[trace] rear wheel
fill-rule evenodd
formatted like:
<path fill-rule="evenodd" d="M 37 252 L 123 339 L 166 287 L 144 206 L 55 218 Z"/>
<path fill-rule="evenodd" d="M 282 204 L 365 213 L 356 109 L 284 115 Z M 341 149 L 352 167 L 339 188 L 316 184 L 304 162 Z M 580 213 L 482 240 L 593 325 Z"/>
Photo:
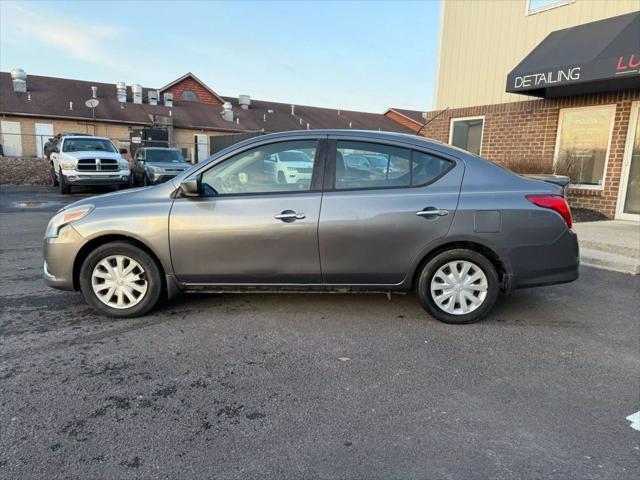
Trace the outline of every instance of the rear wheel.
<path fill-rule="evenodd" d="M 136 246 L 126 242 L 112 242 L 101 246 L 89 254 L 82 264 L 80 272 L 80 289 L 86 301 L 97 310 L 106 315 L 112 317 L 129 318 L 144 315 L 156 305 L 161 295 L 162 289 L 162 277 L 161 270 L 151 256 Z"/>
<path fill-rule="evenodd" d="M 62 173 L 60 171 L 59 176 L 59 183 L 60 193 L 64 195 L 70 194 L 71 192 L 71 186 L 67 183 L 66 179 Z"/>
<path fill-rule="evenodd" d="M 418 279 L 417 288 L 417 296 L 424 309 L 435 318 L 446 323 L 457 324 L 463 324 L 476 322 L 482 319 L 493 307 L 497 299 L 499 291 L 499 279 L 495 267 L 486 257 L 476 251 L 465 249 L 454 249 L 440 253 L 430 260 L 423 268 Z"/>

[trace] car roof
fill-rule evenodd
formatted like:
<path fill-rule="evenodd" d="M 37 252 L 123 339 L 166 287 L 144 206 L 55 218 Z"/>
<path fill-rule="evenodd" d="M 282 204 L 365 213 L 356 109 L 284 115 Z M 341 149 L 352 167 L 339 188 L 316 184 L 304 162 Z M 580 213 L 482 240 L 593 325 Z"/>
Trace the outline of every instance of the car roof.
<path fill-rule="evenodd" d="M 92 135 L 75 134 L 71 135 L 67 135 L 62 138 L 67 139 L 95 139 L 106 140 L 110 141 L 111 140 L 107 137 L 95 136 Z"/>
<path fill-rule="evenodd" d="M 163 150 L 180 151 L 180 149 L 172 147 L 140 147 L 137 149 L 150 150 Z"/>

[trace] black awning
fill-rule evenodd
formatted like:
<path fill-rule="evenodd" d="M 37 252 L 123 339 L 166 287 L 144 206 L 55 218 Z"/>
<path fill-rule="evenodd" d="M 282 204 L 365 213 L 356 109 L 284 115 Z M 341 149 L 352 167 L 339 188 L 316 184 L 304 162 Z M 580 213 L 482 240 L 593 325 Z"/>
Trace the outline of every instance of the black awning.
<path fill-rule="evenodd" d="M 640 11 L 552 32 L 518 65 L 507 76 L 506 92 L 545 97 L 553 97 L 640 87 Z"/>

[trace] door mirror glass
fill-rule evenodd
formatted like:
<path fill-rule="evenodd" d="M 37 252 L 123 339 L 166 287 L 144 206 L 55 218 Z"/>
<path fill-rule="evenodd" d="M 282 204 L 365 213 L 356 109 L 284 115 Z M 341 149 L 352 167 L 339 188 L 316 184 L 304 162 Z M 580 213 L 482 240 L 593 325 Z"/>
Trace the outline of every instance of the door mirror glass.
<path fill-rule="evenodd" d="M 197 177 L 191 177 L 181 181 L 183 182 L 179 185 L 183 195 L 189 197 L 196 197 L 200 195 L 199 182 Z"/>

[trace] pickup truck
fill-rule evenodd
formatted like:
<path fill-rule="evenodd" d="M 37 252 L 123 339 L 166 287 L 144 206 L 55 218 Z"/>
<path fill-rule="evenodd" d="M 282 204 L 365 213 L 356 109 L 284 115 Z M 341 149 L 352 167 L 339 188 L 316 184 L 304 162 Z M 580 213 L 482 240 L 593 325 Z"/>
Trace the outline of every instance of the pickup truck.
<path fill-rule="evenodd" d="M 117 149 L 109 138 L 102 137 L 76 135 L 78 136 L 61 136 L 53 146 L 50 156 L 51 177 L 53 186 L 59 186 L 61 194 L 70 194 L 72 186 L 116 186 L 120 188 L 128 188 L 131 184 L 131 173 L 128 161 L 120 155 L 127 153 L 126 149 Z"/>

